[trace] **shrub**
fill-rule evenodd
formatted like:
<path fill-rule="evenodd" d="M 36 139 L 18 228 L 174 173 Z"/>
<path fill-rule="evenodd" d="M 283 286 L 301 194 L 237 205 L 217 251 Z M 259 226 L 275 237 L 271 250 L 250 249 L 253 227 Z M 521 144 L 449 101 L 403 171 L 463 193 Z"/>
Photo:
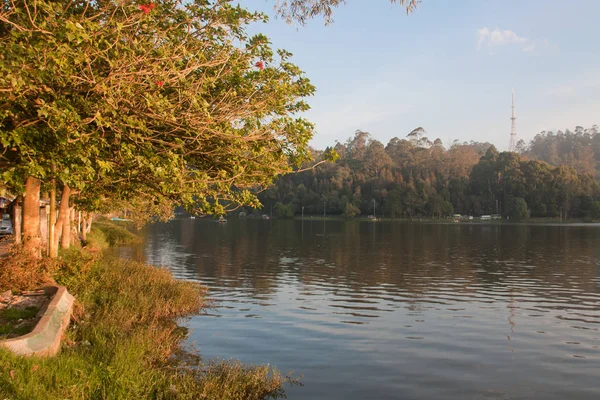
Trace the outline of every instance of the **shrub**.
<path fill-rule="evenodd" d="M 346 203 L 345 207 L 344 208 L 343 215 L 350 218 L 355 216 L 360 215 L 360 209 L 351 203 Z"/>

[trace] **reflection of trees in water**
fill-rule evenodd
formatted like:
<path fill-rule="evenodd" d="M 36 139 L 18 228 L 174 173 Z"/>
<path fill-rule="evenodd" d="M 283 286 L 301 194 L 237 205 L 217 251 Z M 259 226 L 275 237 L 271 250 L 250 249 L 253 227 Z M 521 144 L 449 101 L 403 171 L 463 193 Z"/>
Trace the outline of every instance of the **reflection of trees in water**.
<path fill-rule="evenodd" d="M 600 232 L 597 228 L 535 225 L 503 225 L 403 223 L 380 223 L 328 221 L 324 228 L 323 221 L 288 221 L 232 220 L 225 226 L 205 220 L 188 221 L 182 220 L 155 229 L 149 236 L 150 245 L 156 253 L 173 244 L 165 239 L 164 229 L 169 230 L 174 242 L 182 244 L 185 252 L 195 255 L 185 260 L 186 268 L 200 277 L 214 278 L 221 287 L 240 288 L 256 294 L 271 294 L 288 278 L 308 288 L 321 288 L 328 291 L 343 290 L 350 292 L 407 293 L 414 300 L 437 293 L 459 293 L 467 296 L 477 291 L 501 287 L 516 293 L 524 292 L 544 298 L 559 290 L 561 296 L 571 296 L 567 289 L 577 289 L 588 292 L 598 292 L 597 249 Z"/>

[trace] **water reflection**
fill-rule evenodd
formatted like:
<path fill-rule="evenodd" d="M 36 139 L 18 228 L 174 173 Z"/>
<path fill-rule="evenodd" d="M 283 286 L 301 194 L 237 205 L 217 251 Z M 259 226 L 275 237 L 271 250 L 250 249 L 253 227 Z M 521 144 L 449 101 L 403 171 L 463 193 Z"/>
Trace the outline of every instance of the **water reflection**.
<path fill-rule="evenodd" d="M 600 226 L 575 226 L 508 225 L 232 220 L 226 225 L 206 220 L 180 220 L 148 227 L 146 244 L 136 248 L 119 249 L 120 255 L 169 266 L 179 278 L 197 280 L 209 286 L 218 307 L 212 315 L 220 318 L 198 317 L 188 322 L 195 331 L 192 337 L 206 356 L 236 357 L 249 362 L 269 363 L 304 373 L 305 387 L 290 391 L 290 399 L 436 398 L 599 398 L 598 380 L 600 376 L 600 273 Z"/>

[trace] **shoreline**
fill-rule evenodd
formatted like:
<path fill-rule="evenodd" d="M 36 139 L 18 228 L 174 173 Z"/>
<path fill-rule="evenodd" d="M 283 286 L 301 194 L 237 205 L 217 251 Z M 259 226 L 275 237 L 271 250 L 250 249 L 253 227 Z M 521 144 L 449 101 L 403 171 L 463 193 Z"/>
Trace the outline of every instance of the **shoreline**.
<path fill-rule="evenodd" d="M 418 223 L 441 224 L 457 224 L 480 225 L 575 225 L 589 225 L 600 224 L 600 221 L 592 221 L 577 219 L 562 220 L 558 218 L 533 218 L 525 220 L 508 220 L 504 219 L 494 220 L 479 220 L 477 217 L 472 220 L 461 220 L 456 222 L 451 218 L 403 218 L 377 217 L 377 220 L 373 220 L 366 217 L 358 217 L 330 216 L 307 216 L 303 217 L 297 216 L 290 218 L 283 218 L 273 217 L 266 221 L 274 220 L 319 221 L 365 222 L 381 222 Z M 259 217 L 239 217 L 232 215 L 227 218 L 239 220 L 266 220 Z M 189 218 L 175 218 L 175 220 L 184 220 Z"/>
<path fill-rule="evenodd" d="M 36 263 L 41 274 L 66 287 L 76 298 L 74 315 L 58 353 L 55 357 L 19 356 L 0 348 L 0 398 L 44 399 L 50 398 L 105 398 L 132 399 L 218 398 L 223 400 L 281 398 L 285 396 L 284 385 L 298 382 L 269 366 L 245 365 L 237 361 L 202 361 L 200 354 L 188 353 L 182 346 L 189 330 L 177 323 L 199 313 L 208 305 L 207 289 L 197 283 L 175 279 L 167 269 L 104 255 L 100 252 L 90 252 L 85 249 L 64 250 L 56 260 L 43 259 L 36 262 L 26 258 L 22 253 L 12 253 L 0 261 L 0 287 L 14 289 L 28 285 L 27 281 L 12 283 L 7 277 Z M 108 241 L 99 240 L 95 243 L 106 245 Z"/>

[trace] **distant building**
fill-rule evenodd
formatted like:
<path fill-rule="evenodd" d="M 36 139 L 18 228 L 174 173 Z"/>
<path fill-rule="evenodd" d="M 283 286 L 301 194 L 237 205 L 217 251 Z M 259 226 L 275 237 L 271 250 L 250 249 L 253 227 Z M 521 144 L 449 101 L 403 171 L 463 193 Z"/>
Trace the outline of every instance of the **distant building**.
<path fill-rule="evenodd" d="M 491 215 L 483 215 L 479 218 L 482 220 L 490 220 L 492 219 Z"/>

